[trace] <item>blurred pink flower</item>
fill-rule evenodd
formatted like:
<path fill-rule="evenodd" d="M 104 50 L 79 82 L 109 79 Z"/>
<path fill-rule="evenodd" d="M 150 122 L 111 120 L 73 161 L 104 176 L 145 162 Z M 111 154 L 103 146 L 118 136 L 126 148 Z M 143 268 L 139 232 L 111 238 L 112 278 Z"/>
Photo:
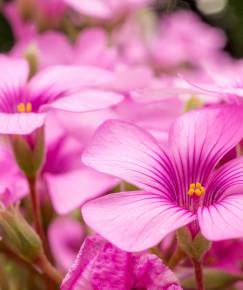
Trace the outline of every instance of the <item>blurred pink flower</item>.
<path fill-rule="evenodd" d="M 206 59 L 214 58 L 226 44 L 226 40 L 225 36 L 221 30 L 212 27 L 201 21 L 198 16 L 190 11 L 182 10 L 162 18 L 157 36 L 151 44 L 152 52 L 155 62 L 163 67 L 173 67 L 183 65 L 192 65 L 197 67 Z"/>
<path fill-rule="evenodd" d="M 37 34 L 33 35 L 29 39 L 25 38 L 20 39 L 14 46 L 10 52 L 10 55 L 16 57 L 28 56 L 29 55 L 34 59 L 36 67 L 39 70 L 49 66 L 61 64 L 64 65 L 73 64 L 73 48 L 67 37 L 63 33 L 55 31 L 48 31 L 41 34 Z"/>
<path fill-rule="evenodd" d="M 131 12 L 146 5 L 147 5 L 153 1 L 149 0 L 125 0 L 121 1 L 113 0 L 88 0 L 90 1 L 82 0 L 64 0 L 64 2 L 78 12 L 84 15 L 100 19 L 113 19 L 123 15 L 124 14 Z"/>
<path fill-rule="evenodd" d="M 197 90 L 197 92 L 215 96 L 222 99 L 224 102 L 233 103 L 243 103 L 243 80 L 242 76 L 243 70 L 243 63 L 240 61 L 233 61 L 230 63 L 224 64 L 222 70 L 222 64 L 205 64 L 203 67 L 205 75 L 207 75 L 207 79 L 203 81 L 198 80 L 193 80 L 190 78 L 185 77 L 185 79 L 191 87 Z"/>
<path fill-rule="evenodd" d="M 68 217 L 58 217 L 49 225 L 48 232 L 48 237 L 50 245 L 51 251 L 53 255 L 58 267 L 61 271 L 66 273 L 73 263 L 74 262 L 85 236 L 85 232 L 83 226 L 78 221 Z"/>
<path fill-rule="evenodd" d="M 0 144 L 0 172 L 1 176 L 0 183 L 0 201 L 6 206 L 15 203 L 20 199 L 27 195 L 29 191 L 27 182 L 24 177 L 22 172 L 20 172 L 18 167 L 13 157 L 11 150 L 7 144 Z"/>
<path fill-rule="evenodd" d="M 44 124 L 46 116 L 46 111 L 51 109 L 75 112 L 83 112 L 106 108 L 118 103 L 123 99 L 122 95 L 102 89 L 105 84 L 112 82 L 114 75 L 106 70 L 85 66 L 57 66 L 45 69 L 28 81 L 29 70 L 27 62 L 23 60 L 11 58 L 1 55 L 0 60 L 1 71 L 0 74 L 0 133 L 5 134 L 29 134 Z"/>
<path fill-rule="evenodd" d="M 82 209 L 83 216 L 87 224 L 111 242 L 120 248 L 129 251 L 140 251 L 154 246 L 169 233 L 185 225 L 189 226 L 193 235 L 197 234 L 200 229 L 203 235 L 210 240 L 220 240 L 241 237 L 243 233 L 241 214 L 243 207 L 242 187 L 243 183 L 243 158 L 238 158 L 226 163 L 218 169 L 215 169 L 216 165 L 228 151 L 239 143 L 243 134 L 243 107 L 239 106 L 230 105 L 194 111 L 183 115 L 171 126 L 167 147 L 163 149 L 151 135 L 139 127 L 122 121 L 111 120 L 104 123 L 97 131 L 91 143 L 83 153 L 83 162 L 102 172 L 114 175 L 142 188 L 144 191 L 122 192 L 109 195 L 87 202 Z"/>
<path fill-rule="evenodd" d="M 233 239 L 235 240 L 231 240 L 216 242 L 213 243 L 211 248 L 206 255 L 204 261 L 205 265 L 212 267 L 215 267 L 220 268 L 229 272 L 238 274 L 242 272 L 243 251 L 243 241 L 241 240 Z"/>
<path fill-rule="evenodd" d="M 174 274 L 162 262 L 159 258 L 154 255 L 146 253 L 136 254 L 128 253 L 121 250 L 97 235 L 86 238 L 86 239 L 82 246 L 74 264 L 73 265 L 66 276 L 61 286 L 61 290 L 82 290 L 93 289 L 120 290 L 143 289 L 151 290 L 155 289 L 166 290 L 182 290 Z"/>

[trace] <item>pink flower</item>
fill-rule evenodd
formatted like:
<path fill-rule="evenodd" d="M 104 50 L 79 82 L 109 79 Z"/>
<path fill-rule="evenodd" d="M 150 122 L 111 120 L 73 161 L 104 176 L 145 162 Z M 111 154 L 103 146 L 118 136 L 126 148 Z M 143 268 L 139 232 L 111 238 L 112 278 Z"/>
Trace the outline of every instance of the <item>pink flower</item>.
<path fill-rule="evenodd" d="M 192 88 L 197 89 L 197 93 L 198 92 L 214 96 L 216 96 L 229 103 L 243 103 L 243 80 L 242 78 L 243 66 L 241 62 L 232 62 L 224 65 L 224 69 L 222 71 L 222 64 L 213 65 L 207 64 L 204 65 L 204 72 L 207 77 L 207 79 L 203 81 L 192 80 L 185 77 L 185 79 Z"/>
<path fill-rule="evenodd" d="M 133 11 L 141 7 L 142 7 L 151 2 L 151 0 L 126 0 L 122 1 L 112 0 L 88 0 L 90 1 L 82 0 L 64 0 L 65 3 L 80 13 L 88 16 L 100 19 L 110 19 L 118 17 L 123 14 L 128 12 Z"/>
<path fill-rule="evenodd" d="M 27 195 L 29 190 L 27 182 L 24 177 L 22 172 L 20 172 L 18 167 L 8 147 L 1 143 L 0 150 L 0 172 L 1 176 L 0 183 L 0 203 L 2 203 L 6 206 L 15 203 L 20 199 Z"/>
<path fill-rule="evenodd" d="M 211 27 L 202 21 L 193 13 L 187 10 L 182 10 L 162 18 L 157 37 L 151 43 L 151 49 L 155 62 L 164 67 L 173 67 L 187 64 L 192 65 L 197 67 L 204 60 L 215 58 L 219 53 L 221 49 L 225 46 L 226 40 L 225 35 L 218 29 Z"/>
<path fill-rule="evenodd" d="M 177 280 L 173 273 L 163 264 L 159 258 L 154 255 L 146 253 L 138 254 L 127 253 L 119 249 L 99 236 L 89 236 L 85 241 L 80 250 L 75 262 L 66 276 L 61 286 L 61 290 L 81 290 L 92 289 L 121 290 L 142 289 L 153 290 L 157 289 L 164 290 L 181 290 Z"/>
<path fill-rule="evenodd" d="M 113 74 L 105 70 L 86 66 L 59 66 L 48 68 L 35 76 L 28 82 L 29 71 L 27 62 L 19 59 L 14 59 L 1 55 L 0 60 L 0 133 L 5 134 L 29 134 L 44 124 L 47 110 L 53 109 L 58 110 L 64 110 L 74 112 L 82 112 L 100 109 L 108 107 L 118 103 L 122 100 L 123 96 L 106 90 L 102 90 L 102 85 L 112 82 Z"/>
<path fill-rule="evenodd" d="M 242 271 L 243 249 L 243 241 L 241 240 L 229 240 L 225 241 L 222 241 L 213 243 L 211 248 L 206 255 L 204 260 L 206 265 L 210 267 L 214 267 L 223 269 L 232 273 L 238 274 Z"/>
<path fill-rule="evenodd" d="M 239 106 L 229 105 L 190 112 L 177 119 L 170 130 L 167 149 L 163 149 L 151 135 L 142 129 L 134 125 L 120 121 L 111 120 L 104 123 L 97 131 L 92 142 L 83 155 L 83 162 L 104 173 L 112 174 L 129 182 L 142 189 L 142 191 L 122 192 L 108 195 L 86 203 L 82 209 L 83 216 L 87 224 L 111 242 L 120 248 L 129 251 L 140 251 L 154 246 L 169 233 L 188 224 L 194 236 L 200 229 L 205 237 L 210 240 L 220 240 L 239 237 L 243 236 L 243 228 L 241 216 L 243 205 L 243 158 L 234 159 L 217 169 L 215 167 L 225 154 L 239 142 L 243 135 L 243 122 L 242 117 L 243 107 Z"/>
<path fill-rule="evenodd" d="M 51 251 L 54 257 L 58 267 L 62 272 L 67 272 L 75 260 L 76 255 L 77 255 L 81 245 L 84 239 L 85 231 L 81 224 L 77 221 L 68 217 L 57 217 L 49 226 L 48 231 L 48 235 Z"/>

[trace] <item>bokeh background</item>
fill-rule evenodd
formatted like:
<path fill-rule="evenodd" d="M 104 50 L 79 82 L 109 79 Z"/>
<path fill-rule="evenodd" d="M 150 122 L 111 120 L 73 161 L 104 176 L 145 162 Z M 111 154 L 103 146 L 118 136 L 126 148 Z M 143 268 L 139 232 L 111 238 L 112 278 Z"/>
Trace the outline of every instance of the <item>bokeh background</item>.
<path fill-rule="evenodd" d="M 181 0 L 157 0 L 151 8 L 159 14 L 164 15 L 180 9 L 188 9 L 193 11 L 199 15 L 202 20 L 213 26 L 219 27 L 225 31 L 228 40 L 225 49 L 226 51 L 230 52 L 233 57 L 238 58 L 243 57 L 243 0 L 187 0 L 189 1 Z M 4 2 L 12 2 L 8 0 L 0 0 L 0 51 L 3 52 L 10 50 L 14 43 L 14 36 L 10 24 L 4 16 L 1 10 L 1 5 Z"/>

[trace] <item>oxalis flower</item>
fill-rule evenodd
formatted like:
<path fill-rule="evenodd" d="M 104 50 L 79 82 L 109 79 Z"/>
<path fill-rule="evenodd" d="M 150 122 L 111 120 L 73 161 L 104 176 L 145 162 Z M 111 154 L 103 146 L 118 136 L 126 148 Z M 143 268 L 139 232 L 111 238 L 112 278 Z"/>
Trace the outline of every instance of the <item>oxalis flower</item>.
<path fill-rule="evenodd" d="M 28 81 L 29 71 L 28 65 L 25 60 L 15 59 L 1 55 L 0 56 L 0 134 L 17 134 L 24 135 L 29 134 L 44 124 L 46 113 L 50 109 L 71 111 L 72 112 L 79 112 L 90 111 L 109 107 L 120 102 L 124 98 L 120 95 L 109 91 L 102 90 L 102 86 L 113 81 L 113 74 L 105 70 L 86 66 L 56 66 L 43 70 L 38 74 Z"/>
<path fill-rule="evenodd" d="M 167 149 L 163 149 L 151 135 L 142 129 L 134 125 L 120 121 L 111 120 L 103 123 L 97 131 L 92 142 L 83 155 L 84 162 L 100 171 L 118 176 L 143 189 L 139 191 L 122 192 L 108 195 L 88 202 L 83 206 L 82 211 L 86 223 L 108 240 L 120 248 L 129 251 L 140 251 L 152 247 L 158 243 L 169 233 L 187 224 L 194 236 L 200 231 L 208 240 L 220 240 L 239 237 L 243 237 L 243 221 L 242 217 L 243 205 L 243 157 L 233 159 L 219 168 L 215 168 L 217 164 L 224 155 L 240 141 L 243 135 L 243 107 L 234 105 L 228 105 L 190 112 L 177 119 L 170 129 Z"/>

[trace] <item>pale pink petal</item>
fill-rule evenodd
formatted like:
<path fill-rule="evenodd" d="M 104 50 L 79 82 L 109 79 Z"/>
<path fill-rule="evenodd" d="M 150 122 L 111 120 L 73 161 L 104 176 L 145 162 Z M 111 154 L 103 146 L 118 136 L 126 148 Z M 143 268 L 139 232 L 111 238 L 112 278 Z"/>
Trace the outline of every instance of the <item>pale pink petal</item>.
<path fill-rule="evenodd" d="M 92 89 L 88 89 L 90 90 L 85 90 L 73 95 L 67 97 L 63 97 L 54 101 L 49 104 L 42 107 L 42 110 L 51 109 L 56 109 L 74 112 L 82 112 L 93 111 L 107 108 L 117 104 L 121 102 L 124 97 L 120 94 L 107 91 L 98 90 Z"/>
<path fill-rule="evenodd" d="M 43 104 L 54 100 L 64 94 L 70 94 L 78 91 L 82 88 L 92 88 L 104 85 L 108 83 L 111 83 L 114 78 L 114 74 L 104 69 L 89 66 L 58 66 L 54 66 L 49 68 L 43 69 L 40 73 L 33 77 L 29 83 L 29 90 L 33 99 L 41 99 Z"/>
<path fill-rule="evenodd" d="M 213 169 L 222 157 L 241 140 L 243 132 L 243 121 L 242 117 L 243 111 L 243 106 L 225 105 L 190 112 L 177 119 L 177 120 L 172 127 L 169 136 L 169 144 L 174 156 L 175 162 L 181 185 L 181 193 L 183 194 L 188 191 L 190 183 L 199 182 L 205 186 Z"/>
<path fill-rule="evenodd" d="M 119 177 L 128 181 L 133 184 L 146 190 L 160 193 L 170 198 L 174 191 L 175 193 L 171 178 L 174 174 L 173 167 L 169 159 L 151 135 L 137 126 L 125 122 L 114 120 L 110 120 L 103 123 L 96 132 L 90 145 L 85 150 L 83 154 L 83 159 L 84 163 L 95 168 L 96 170 Z"/>
<path fill-rule="evenodd" d="M 17 107 L 18 102 L 21 102 L 22 97 L 25 92 L 25 88 L 28 77 L 29 71 L 28 65 L 26 61 L 22 59 L 17 59 L 5 56 L 0 54 L 0 108 L 0 112 L 12 113 L 16 111 L 15 103 Z"/>
<path fill-rule="evenodd" d="M 208 207 L 202 207 L 198 209 L 198 217 L 199 223 L 202 233 L 207 239 L 216 241 L 219 240 L 238 238 L 243 238 L 243 218 L 242 214 L 243 210 L 243 192 L 241 188 L 241 194 L 236 192 L 235 195 L 231 195 L 224 198 L 223 200 Z"/>
<path fill-rule="evenodd" d="M 45 176 L 53 206 L 57 213 L 61 214 L 65 214 L 81 206 L 86 201 L 99 196 L 114 188 L 118 182 L 115 178 L 99 173 L 89 168 L 83 167 L 80 169 L 69 172 L 61 174 L 56 174 L 46 173 Z"/>
<path fill-rule="evenodd" d="M 14 114 L 0 113 L 0 133 L 3 134 L 14 134 L 25 135 L 29 134 L 39 127 L 43 126 L 45 119 L 46 116 L 43 112 L 42 114 L 38 113 L 18 113 Z"/>
<path fill-rule="evenodd" d="M 14 93 L 20 89 L 23 89 L 27 81 L 29 72 L 28 64 L 25 60 L 21 59 L 13 58 L 5 56 L 0 54 L 0 68 L 1 66 L 0 75 L 0 93 L 1 93 L 9 89 Z"/>
<path fill-rule="evenodd" d="M 112 16 L 112 12 L 110 6 L 109 8 L 109 4 L 106 4 L 105 1 L 95 0 L 88 0 L 90 1 L 82 0 L 64 0 L 68 5 L 79 12 L 80 13 L 93 17 L 102 18 L 109 18 Z"/>
<path fill-rule="evenodd" d="M 82 208 L 82 212 L 85 222 L 105 238 L 118 247 L 127 251 L 141 251 L 150 248 L 158 243 L 169 233 L 189 223 L 195 219 L 195 216 L 189 211 L 178 207 L 162 199 L 159 195 L 151 193 L 139 191 L 134 191 L 132 192 L 124 192 L 112 194 L 87 202 Z"/>

